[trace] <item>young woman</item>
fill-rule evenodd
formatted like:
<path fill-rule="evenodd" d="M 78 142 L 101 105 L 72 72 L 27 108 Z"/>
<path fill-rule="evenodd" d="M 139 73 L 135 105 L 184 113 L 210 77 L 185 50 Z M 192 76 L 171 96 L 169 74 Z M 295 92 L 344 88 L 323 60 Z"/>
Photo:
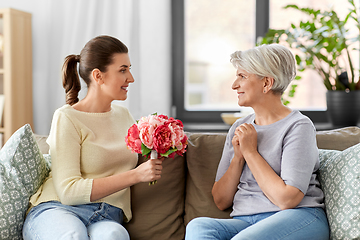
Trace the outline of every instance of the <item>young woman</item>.
<path fill-rule="evenodd" d="M 319 165 L 318 152 L 315 136 L 316 132 L 312 122 L 298 111 L 290 109 L 282 104 L 281 96 L 296 74 L 295 58 L 287 48 L 277 44 L 264 45 L 245 51 L 237 51 L 231 55 L 231 61 L 237 70 L 236 77 L 232 87 L 238 93 L 238 105 L 253 107 L 254 113 L 235 122 L 229 130 L 213 187 L 212 192 L 216 206 L 222 210 L 232 207 L 231 219 L 195 218 L 187 225 L 186 234 L 186 240 L 217 239 L 232 239 L 236 240 L 245 239 L 267 240 L 278 239 L 312 239 L 320 240 L 329 238 L 329 228 L 324 210 L 323 194 L 316 176 Z"/>
<path fill-rule="evenodd" d="M 26 218 L 23 229 L 23 239 L 130 239 L 126 230 L 122 225 L 123 221 L 129 221 L 132 217 L 130 207 L 130 186 L 142 182 L 150 182 L 161 178 L 162 163 L 161 159 L 150 160 L 136 167 L 138 155 L 128 150 L 125 144 L 125 138 L 128 129 L 135 121 L 127 109 L 111 103 L 115 100 L 126 100 L 129 84 L 134 82 L 130 69 L 131 65 L 127 47 L 117 39 L 109 36 L 99 36 L 89 41 L 79 55 L 70 55 L 66 57 L 63 67 L 63 83 L 66 93 L 66 105 L 55 111 L 48 140 L 52 164 L 50 176 L 36 193 L 30 198 L 31 209 Z M 88 89 L 86 97 L 79 101 L 78 96 L 80 89 L 80 84 L 77 67 L 80 75 L 87 85 Z"/>

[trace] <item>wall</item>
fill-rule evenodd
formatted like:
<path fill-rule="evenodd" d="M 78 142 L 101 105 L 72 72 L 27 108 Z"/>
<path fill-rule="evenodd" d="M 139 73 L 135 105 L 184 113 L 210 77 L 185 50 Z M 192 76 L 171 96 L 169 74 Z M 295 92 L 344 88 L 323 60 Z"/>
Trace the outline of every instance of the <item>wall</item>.
<path fill-rule="evenodd" d="M 96 35 L 107 34 L 118 37 L 129 47 L 129 51 L 135 83 L 130 86 L 128 99 L 124 102 L 118 103 L 128 107 L 135 119 L 148 114 L 156 112 L 164 114 L 170 114 L 171 98 L 171 86 L 170 19 L 170 0 L 109 0 L 105 1 L 89 0 L 0 0 L 0 9 L 9 7 L 28 12 L 32 14 L 33 69 L 33 99 L 34 121 L 34 132 L 38 134 L 48 134 L 50 127 L 53 112 L 65 103 L 65 94 L 61 84 L 61 77 L 60 73 L 63 60 L 68 54 L 79 53 L 86 42 Z M 86 88 L 80 94 L 81 98 L 86 95 Z"/>

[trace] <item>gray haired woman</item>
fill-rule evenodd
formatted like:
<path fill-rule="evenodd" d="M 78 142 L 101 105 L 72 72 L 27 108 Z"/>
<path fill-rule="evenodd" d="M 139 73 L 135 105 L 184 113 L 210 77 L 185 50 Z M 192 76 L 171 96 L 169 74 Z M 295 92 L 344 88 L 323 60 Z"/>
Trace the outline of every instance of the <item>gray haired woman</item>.
<path fill-rule="evenodd" d="M 246 51 L 237 51 L 231 55 L 231 61 L 236 69 L 236 78 L 231 88 L 237 92 L 239 106 L 253 107 L 254 113 L 244 118 L 237 120 L 230 129 L 227 136 L 212 192 L 216 206 L 222 210 L 232 207 L 231 219 L 216 219 L 204 217 L 193 219 L 187 226 L 185 239 L 189 240 L 210 239 L 267 239 L 313 239 L 320 240 L 329 238 L 329 228 L 324 208 L 324 196 L 316 176 L 319 165 L 318 151 L 315 137 L 316 131 L 311 120 L 296 110 L 292 110 L 282 104 L 281 96 L 295 76 L 296 72 L 295 58 L 291 51 L 285 47 L 277 44 L 259 46 Z"/>

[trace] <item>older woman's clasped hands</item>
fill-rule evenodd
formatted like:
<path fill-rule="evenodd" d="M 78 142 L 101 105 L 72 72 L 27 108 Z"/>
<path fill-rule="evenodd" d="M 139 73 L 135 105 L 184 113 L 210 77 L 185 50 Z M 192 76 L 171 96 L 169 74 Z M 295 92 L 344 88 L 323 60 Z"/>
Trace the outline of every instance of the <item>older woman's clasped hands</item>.
<path fill-rule="evenodd" d="M 242 124 L 236 128 L 232 143 L 233 144 L 234 150 L 237 153 L 234 155 L 244 157 L 244 153 L 252 152 L 250 151 L 256 152 L 257 148 L 257 133 L 253 125 L 248 123 L 244 123 Z"/>

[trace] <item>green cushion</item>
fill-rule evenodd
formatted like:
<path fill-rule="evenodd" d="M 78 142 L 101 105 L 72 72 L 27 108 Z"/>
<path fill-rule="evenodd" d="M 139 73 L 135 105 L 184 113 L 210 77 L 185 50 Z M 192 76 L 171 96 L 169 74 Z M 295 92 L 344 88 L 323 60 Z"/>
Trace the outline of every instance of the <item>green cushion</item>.
<path fill-rule="evenodd" d="M 326 212 L 330 227 L 330 235 L 331 239 L 360 239 L 360 165 L 360 144 L 358 144 L 342 151 L 332 150 L 319 150 L 320 158 L 319 178 L 325 197 Z"/>
<path fill-rule="evenodd" d="M 15 132 L 6 143 L 0 151 L 0 239 L 22 239 L 22 229 L 23 223 L 28 206 L 30 196 L 34 194 L 40 186 L 45 178 L 48 174 L 48 167 L 35 139 L 32 131 L 30 125 L 26 124 Z"/>

